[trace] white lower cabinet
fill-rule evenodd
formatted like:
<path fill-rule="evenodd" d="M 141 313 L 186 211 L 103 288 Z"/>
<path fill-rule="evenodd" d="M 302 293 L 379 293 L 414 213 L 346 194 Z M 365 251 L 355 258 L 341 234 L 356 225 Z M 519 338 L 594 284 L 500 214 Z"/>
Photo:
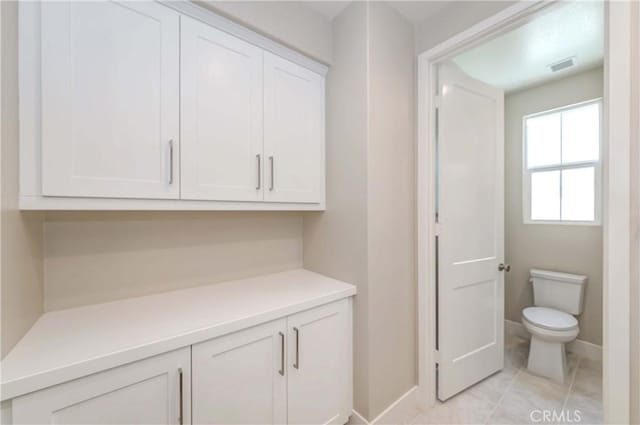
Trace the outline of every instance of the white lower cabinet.
<path fill-rule="evenodd" d="M 193 424 L 345 424 L 350 414 L 352 394 L 351 385 L 351 301 L 346 299 L 309 310 L 275 321 L 193 346 Z"/>
<path fill-rule="evenodd" d="M 288 348 L 288 424 L 344 424 L 351 413 L 352 392 L 351 387 L 352 372 L 351 368 L 352 360 L 351 348 L 352 340 L 351 327 L 350 300 L 343 300 L 289 316 L 287 320 Z"/>
<path fill-rule="evenodd" d="M 46 388 L 11 399 L 13 424 L 306 424 L 343 424 L 348 421 L 352 406 L 352 298 L 343 299 L 172 351 Z"/>
<path fill-rule="evenodd" d="M 287 392 L 284 355 L 286 319 L 281 319 L 196 345 L 192 347 L 193 375 L 193 424 L 286 424 L 286 402 Z"/>
<path fill-rule="evenodd" d="M 190 406 L 191 373 L 190 368 L 190 348 L 187 347 L 58 385 L 19 397 L 12 400 L 13 424 L 184 424 L 191 423 Z"/>

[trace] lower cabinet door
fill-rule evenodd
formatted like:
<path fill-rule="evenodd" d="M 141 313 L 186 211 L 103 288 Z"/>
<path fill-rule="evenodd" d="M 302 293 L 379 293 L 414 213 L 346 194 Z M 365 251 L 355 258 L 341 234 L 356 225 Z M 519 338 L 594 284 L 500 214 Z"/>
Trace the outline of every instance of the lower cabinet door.
<path fill-rule="evenodd" d="M 352 338 L 351 299 L 347 299 L 328 304 L 290 316 L 287 320 L 288 334 L 288 424 L 343 424 L 347 422 L 352 408 Z"/>
<path fill-rule="evenodd" d="M 283 424 L 287 422 L 286 399 L 287 395 L 286 376 L 286 319 L 281 319 L 231 334 L 192 346 L 193 384 L 193 394 L 192 403 L 194 424 Z"/>
<path fill-rule="evenodd" d="M 12 403 L 13 423 L 18 424 L 190 424 L 190 348 L 187 347 L 143 360 L 54 386 L 13 399 Z"/>

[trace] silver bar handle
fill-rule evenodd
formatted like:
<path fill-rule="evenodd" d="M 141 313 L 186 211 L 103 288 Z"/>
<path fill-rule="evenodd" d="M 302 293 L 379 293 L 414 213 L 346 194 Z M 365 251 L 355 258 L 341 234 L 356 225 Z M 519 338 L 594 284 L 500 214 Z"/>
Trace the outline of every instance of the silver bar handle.
<path fill-rule="evenodd" d="M 257 181 L 256 190 L 259 190 L 261 187 L 261 156 L 260 154 L 256 154 L 257 166 Z"/>
<path fill-rule="evenodd" d="M 270 186 L 269 190 L 272 191 L 274 188 L 274 158 L 273 156 L 269 156 L 270 165 L 270 169 L 271 173 L 270 174 Z"/>
<path fill-rule="evenodd" d="M 184 418 L 183 417 L 183 372 L 182 368 L 178 368 L 179 378 L 179 416 L 178 420 L 180 425 L 183 425 Z"/>
<path fill-rule="evenodd" d="M 295 355 L 295 361 L 293 365 L 294 369 L 299 369 L 300 362 L 299 361 L 299 330 L 297 327 L 293 327 L 293 330 L 295 334 L 295 344 L 296 348 Z"/>
<path fill-rule="evenodd" d="M 174 159 L 173 161 L 174 153 L 174 144 L 173 139 L 169 139 L 169 177 L 168 181 L 169 185 L 173 184 L 173 165 Z"/>
<path fill-rule="evenodd" d="M 284 373 L 285 365 L 285 337 L 283 333 L 279 331 L 279 335 L 281 340 L 281 366 L 279 371 L 278 371 L 281 376 L 284 376 L 285 372 Z"/>

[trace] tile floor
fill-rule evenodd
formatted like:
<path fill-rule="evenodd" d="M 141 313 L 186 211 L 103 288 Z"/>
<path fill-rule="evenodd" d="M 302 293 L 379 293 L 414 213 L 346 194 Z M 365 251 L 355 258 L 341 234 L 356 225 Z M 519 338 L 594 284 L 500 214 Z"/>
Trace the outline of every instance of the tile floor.
<path fill-rule="evenodd" d="M 504 369 L 443 403 L 439 402 L 435 407 L 419 415 L 412 421 L 412 425 L 433 424 L 508 424 L 512 425 L 536 423 L 545 424 L 567 423 L 584 425 L 602 424 L 602 372 L 601 363 L 578 357 L 572 354 L 568 354 L 569 378 L 566 383 L 560 384 L 528 373 L 526 367 L 529 345 L 527 340 L 515 338 L 506 344 L 505 363 Z M 564 420 L 550 418 L 544 421 L 541 415 L 544 410 L 556 411 L 557 416 L 563 412 L 566 416 Z M 579 419 L 575 412 L 579 410 Z"/>

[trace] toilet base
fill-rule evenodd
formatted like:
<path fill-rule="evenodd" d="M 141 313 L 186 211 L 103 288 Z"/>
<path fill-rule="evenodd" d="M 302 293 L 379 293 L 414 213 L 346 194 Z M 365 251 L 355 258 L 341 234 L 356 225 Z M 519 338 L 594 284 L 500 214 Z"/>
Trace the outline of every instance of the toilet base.
<path fill-rule="evenodd" d="M 527 368 L 531 373 L 549 378 L 560 383 L 564 383 L 566 379 L 568 369 L 564 342 L 552 342 L 543 340 L 535 336 L 532 336 Z"/>

